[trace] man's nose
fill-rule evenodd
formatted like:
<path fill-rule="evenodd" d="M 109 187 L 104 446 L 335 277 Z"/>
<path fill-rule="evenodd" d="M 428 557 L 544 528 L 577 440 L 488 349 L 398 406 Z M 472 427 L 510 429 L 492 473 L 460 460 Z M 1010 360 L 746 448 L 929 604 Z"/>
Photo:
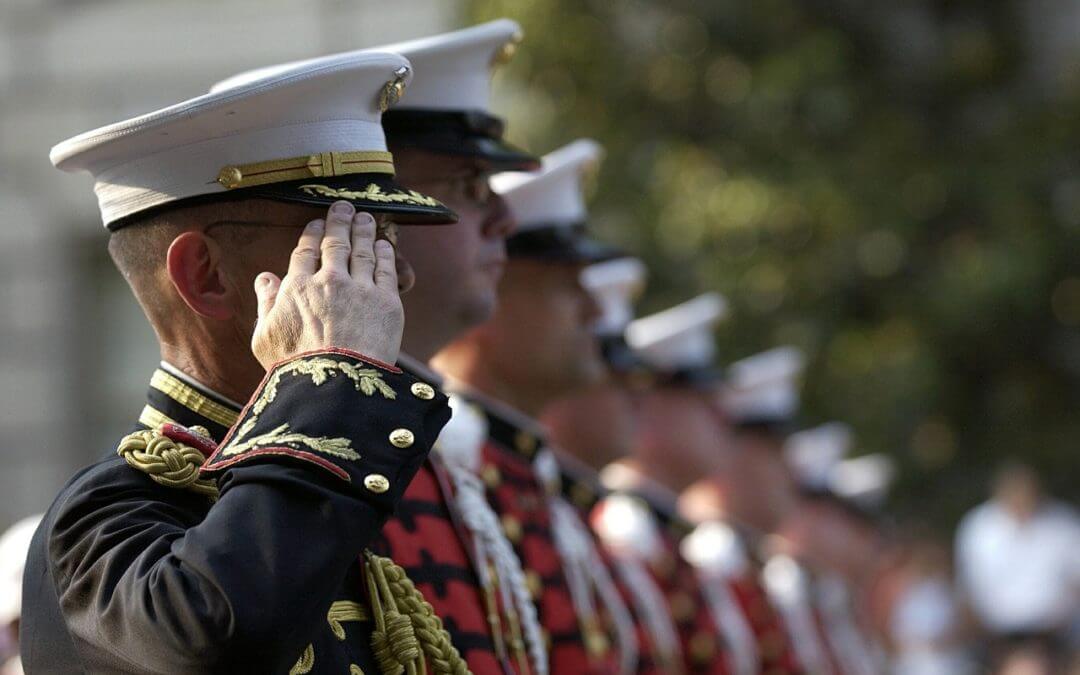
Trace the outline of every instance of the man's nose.
<path fill-rule="evenodd" d="M 483 227 L 484 236 L 490 238 L 508 238 L 516 229 L 516 222 L 506 202 L 501 195 L 492 192 L 488 201 L 487 212 Z"/>

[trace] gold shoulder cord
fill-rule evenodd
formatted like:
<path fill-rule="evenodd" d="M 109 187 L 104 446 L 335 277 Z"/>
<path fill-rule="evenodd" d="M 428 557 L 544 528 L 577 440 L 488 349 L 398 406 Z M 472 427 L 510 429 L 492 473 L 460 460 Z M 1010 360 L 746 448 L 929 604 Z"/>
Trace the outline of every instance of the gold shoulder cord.
<path fill-rule="evenodd" d="M 372 639 L 376 660 L 383 675 L 421 675 L 426 672 L 426 663 L 430 662 L 434 675 L 471 675 L 464 659 L 452 644 L 450 636 L 432 607 L 407 577 L 404 570 L 390 559 L 365 551 L 365 576 L 376 626 Z"/>
<path fill-rule="evenodd" d="M 218 498 L 218 488 L 213 480 L 199 478 L 199 470 L 205 459 L 199 450 L 176 441 L 166 436 L 158 429 L 133 432 L 122 439 L 116 452 L 132 467 L 149 475 L 152 480 L 166 487 L 191 490 L 214 500 Z M 189 430 L 209 438 L 210 434 L 204 427 L 192 426 Z"/>

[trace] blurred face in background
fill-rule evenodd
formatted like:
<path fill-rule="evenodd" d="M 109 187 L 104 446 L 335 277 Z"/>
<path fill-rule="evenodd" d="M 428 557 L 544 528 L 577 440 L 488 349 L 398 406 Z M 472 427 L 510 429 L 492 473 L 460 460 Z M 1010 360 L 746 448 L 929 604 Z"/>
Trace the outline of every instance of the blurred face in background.
<path fill-rule="evenodd" d="M 638 395 L 639 451 L 647 455 L 660 480 L 673 490 L 681 490 L 701 479 L 710 477 L 722 469 L 724 458 L 720 449 L 720 441 L 723 434 L 709 400 L 702 392 L 690 387 L 660 385 Z"/>
<path fill-rule="evenodd" d="M 501 379 L 547 403 L 572 391 L 599 383 L 606 377 L 606 370 L 593 326 L 599 315 L 599 308 L 592 297 L 580 284 L 581 265 L 520 259 L 510 261 L 499 289 L 498 305 L 493 317 L 470 336 Z"/>
<path fill-rule="evenodd" d="M 792 474 L 783 457 L 783 436 L 762 430 L 746 430 L 735 433 L 735 450 L 730 469 L 729 487 L 732 512 L 734 518 L 762 532 L 775 532 L 797 501 L 797 490 Z"/>
<path fill-rule="evenodd" d="M 552 402 L 543 412 L 539 419 L 550 429 L 552 441 L 555 445 L 595 468 L 599 469 L 629 454 L 632 449 L 637 426 L 634 403 L 630 394 L 620 382 L 609 377 L 600 383 L 577 390 Z"/>
<path fill-rule="evenodd" d="M 1029 466 L 1018 464 L 1011 464 L 1000 470 L 995 485 L 994 498 L 1000 504 L 1018 520 L 1025 520 L 1033 515 L 1038 509 L 1041 499 L 1041 488 L 1038 476 Z"/>
<path fill-rule="evenodd" d="M 410 293 L 403 297 L 406 317 L 406 349 L 410 350 L 409 343 L 430 335 L 444 335 L 446 341 L 461 332 L 488 319 L 493 313 L 497 298 L 497 286 L 506 266 L 505 238 L 513 231 L 513 220 L 502 199 L 489 190 L 486 164 L 479 159 L 435 154 L 412 148 L 394 148 L 394 153 L 398 179 L 406 186 L 437 198 L 459 215 L 456 224 L 424 226 L 411 225 L 399 229 L 398 245 L 414 268 L 416 281 Z M 431 351 L 442 344 L 428 346 L 422 351 Z M 426 357 L 430 354 L 413 354 Z"/>
<path fill-rule="evenodd" d="M 802 499 L 797 507 L 791 510 L 782 527 L 783 536 L 791 542 L 799 553 L 817 567 L 838 574 L 855 583 L 873 571 L 880 539 L 872 525 L 850 513 L 842 507 L 825 499 L 811 497 Z"/>

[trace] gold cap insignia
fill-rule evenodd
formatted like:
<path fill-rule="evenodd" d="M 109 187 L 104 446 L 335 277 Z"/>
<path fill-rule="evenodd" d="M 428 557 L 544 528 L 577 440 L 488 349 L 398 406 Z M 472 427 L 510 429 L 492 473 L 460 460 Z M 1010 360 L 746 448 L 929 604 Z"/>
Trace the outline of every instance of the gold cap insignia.
<path fill-rule="evenodd" d="M 404 66 L 395 71 L 395 77 L 384 85 L 380 94 L 379 103 L 380 112 L 385 112 L 391 107 L 400 101 L 405 91 L 406 86 L 405 79 L 409 72 L 409 68 Z"/>
<path fill-rule="evenodd" d="M 492 67 L 496 67 L 510 62 L 516 54 L 518 46 L 524 38 L 523 33 L 517 32 L 495 52 L 492 61 Z"/>

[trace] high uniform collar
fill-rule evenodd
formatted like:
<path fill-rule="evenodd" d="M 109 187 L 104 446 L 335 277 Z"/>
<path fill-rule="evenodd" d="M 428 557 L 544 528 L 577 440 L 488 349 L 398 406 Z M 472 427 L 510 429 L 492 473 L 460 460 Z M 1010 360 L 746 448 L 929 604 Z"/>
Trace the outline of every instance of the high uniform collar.
<path fill-rule="evenodd" d="M 151 378 L 146 403 L 138 419 L 140 427 L 154 429 L 164 423 L 205 427 L 216 442 L 220 442 L 239 416 L 242 405 L 206 387 L 170 364 L 162 362 Z"/>
<path fill-rule="evenodd" d="M 489 440 L 505 451 L 518 456 L 531 464 L 542 451 L 553 452 L 559 468 L 558 492 L 586 514 L 605 496 L 606 492 L 592 469 L 568 460 L 566 454 L 549 445 L 547 434 L 540 422 L 508 404 L 485 394 L 452 377 L 445 376 L 445 390 L 455 393 L 477 406 L 483 413 L 487 422 Z"/>

